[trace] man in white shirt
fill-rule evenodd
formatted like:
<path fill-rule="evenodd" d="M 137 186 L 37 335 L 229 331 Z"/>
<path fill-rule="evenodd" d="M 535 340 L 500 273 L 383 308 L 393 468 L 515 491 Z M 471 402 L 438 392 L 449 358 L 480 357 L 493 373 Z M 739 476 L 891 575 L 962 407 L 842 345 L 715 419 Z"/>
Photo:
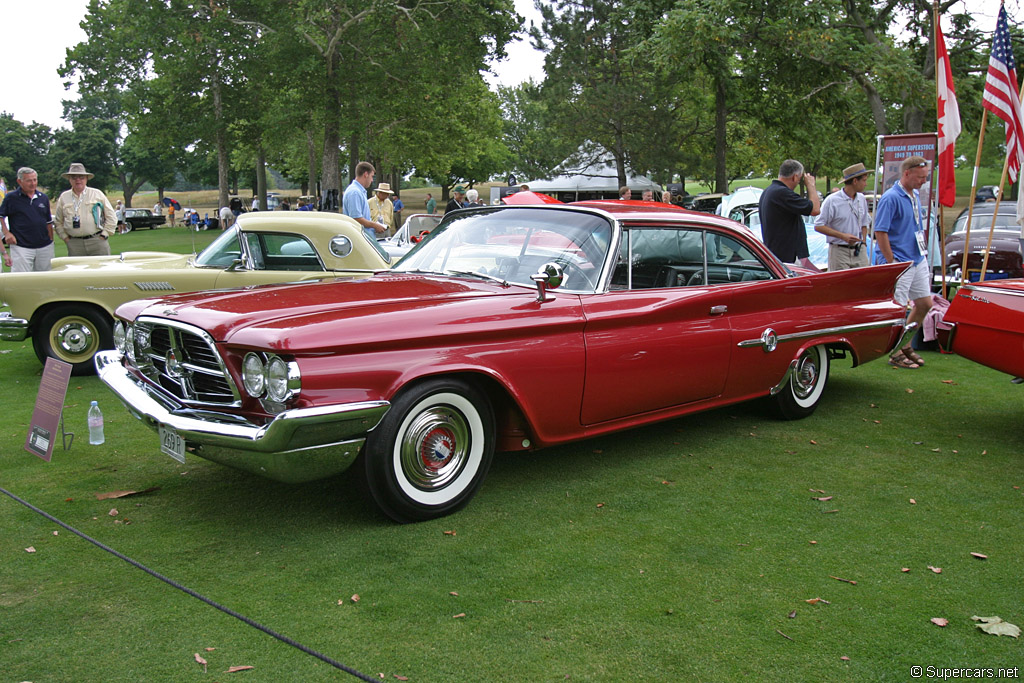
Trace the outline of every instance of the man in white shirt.
<path fill-rule="evenodd" d="M 867 237 L 869 218 L 867 202 L 863 192 L 867 183 L 868 175 L 874 171 L 865 167 L 861 162 L 843 169 L 844 186 L 839 190 L 829 194 L 821 205 L 821 213 L 815 218 L 815 231 L 825 235 L 829 246 L 828 267 L 829 272 L 869 265 L 869 256 L 864 244 Z"/>
<path fill-rule="evenodd" d="M 55 232 L 66 243 L 69 256 L 110 255 L 108 239 L 116 231 L 117 217 L 114 209 L 103 192 L 95 188 L 87 187 L 87 181 L 95 176 L 87 171 L 82 163 L 72 163 L 64 176 L 69 182 L 72 188 L 62 193 L 57 200 L 53 216 Z"/>

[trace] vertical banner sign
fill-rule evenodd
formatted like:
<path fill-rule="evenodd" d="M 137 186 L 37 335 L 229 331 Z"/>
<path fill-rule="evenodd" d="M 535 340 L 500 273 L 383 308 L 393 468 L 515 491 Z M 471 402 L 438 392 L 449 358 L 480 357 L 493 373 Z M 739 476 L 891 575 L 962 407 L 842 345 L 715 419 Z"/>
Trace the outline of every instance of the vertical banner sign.
<path fill-rule="evenodd" d="M 930 251 L 935 245 L 931 228 L 933 220 L 933 191 L 936 169 L 937 147 L 937 133 L 910 134 L 881 136 L 881 152 L 882 162 L 876 175 L 881 175 L 881 190 L 884 194 L 901 176 L 900 165 L 905 158 L 912 156 L 921 156 L 929 162 L 929 178 L 925 185 L 920 188 L 919 192 L 922 206 L 927 206 L 926 229 Z"/>
<path fill-rule="evenodd" d="M 24 449 L 50 462 L 54 441 L 59 434 L 61 416 L 73 365 L 48 356 L 46 361 Z"/>

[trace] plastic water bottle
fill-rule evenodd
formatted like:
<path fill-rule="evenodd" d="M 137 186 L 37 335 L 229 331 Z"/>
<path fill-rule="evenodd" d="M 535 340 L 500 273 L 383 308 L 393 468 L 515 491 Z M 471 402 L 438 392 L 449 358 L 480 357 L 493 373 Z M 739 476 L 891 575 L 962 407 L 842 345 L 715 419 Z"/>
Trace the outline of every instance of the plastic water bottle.
<path fill-rule="evenodd" d="M 103 417 L 97 401 L 92 400 L 88 413 L 89 441 L 91 445 L 96 445 L 103 444 L 105 440 L 104 435 L 104 428 Z"/>

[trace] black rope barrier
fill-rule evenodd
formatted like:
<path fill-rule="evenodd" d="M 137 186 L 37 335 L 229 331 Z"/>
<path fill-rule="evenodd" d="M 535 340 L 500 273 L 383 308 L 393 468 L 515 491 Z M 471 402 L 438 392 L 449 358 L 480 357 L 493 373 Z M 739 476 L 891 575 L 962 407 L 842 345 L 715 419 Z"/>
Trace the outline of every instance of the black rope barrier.
<path fill-rule="evenodd" d="M 4 488 L 0 487 L 0 492 L 33 511 L 74 534 L 157 579 L 211 606 L 276 639 L 355 677 L 370 683 L 379 683 L 379 679 L 366 675 L 267 627 L 202 595 L 195 591 L 151 569 L 67 524 L 52 515 L 22 499 Z"/>

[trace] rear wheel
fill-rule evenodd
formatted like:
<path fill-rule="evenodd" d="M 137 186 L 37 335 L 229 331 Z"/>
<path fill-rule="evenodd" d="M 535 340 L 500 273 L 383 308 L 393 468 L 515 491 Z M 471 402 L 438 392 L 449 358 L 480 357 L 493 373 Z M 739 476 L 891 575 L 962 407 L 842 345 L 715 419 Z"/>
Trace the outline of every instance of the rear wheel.
<path fill-rule="evenodd" d="M 97 351 L 113 348 L 112 323 L 106 314 L 96 309 L 85 306 L 73 306 L 68 304 L 59 306 L 43 314 L 33 333 L 33 346 L 37 356 L 44 364 L 48 356 L 72 364 L 72 375 L 94 374 L 93 357 Z"/>
<path fill-rule="evenodd" d="M 396 398 L 384 419 L 368 436 L 364 458 L 366 482 L 374 500 L 388 516 L 400 522 L 414 522 L 444 516 L 462 507 L 473 497 L 487 473 L 493 456 L 495 438 L 493 412 L 488 400 L 475 388 L 459 380 L 441 378 L 430 380 L 407 389 Z"/>
<path fill-rule="evenodd" d="M 830 363 L 826 347 L 819 345 L 805 350 L 797 361 L 797 365 L 789 380 L 781 391 L 772 398 L 776 412 L 785 419 L 801 419 L 813 413 L 825 389 L 829 373 Z"/>

